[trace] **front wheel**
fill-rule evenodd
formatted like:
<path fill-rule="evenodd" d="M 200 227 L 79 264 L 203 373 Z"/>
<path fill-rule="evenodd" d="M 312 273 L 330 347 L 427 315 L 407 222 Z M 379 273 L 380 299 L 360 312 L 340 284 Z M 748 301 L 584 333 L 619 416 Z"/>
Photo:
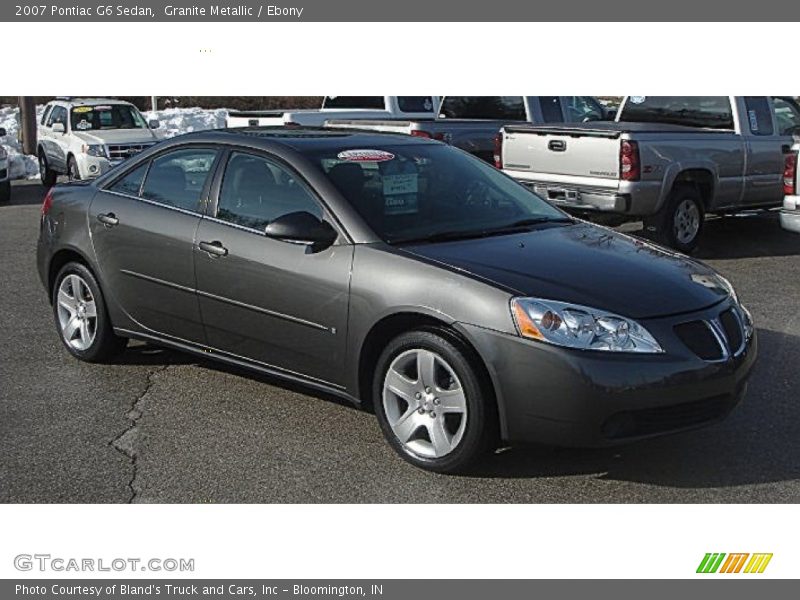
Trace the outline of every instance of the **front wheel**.
<path fill-rule="evenodd" d="M 384 435 L 391 446 L 402 458 L 419 467 L 436 472 L 451 473 L 464 471 L 490 448 L 496 434 L 494 400 L 480 380 L 474 359 L 463 347 L 437 332 L 419 330 L 403 334 L 391 341 L 378 360 L 373 389 L 377 417 Z"/>
<path fill-rule="evenodd" d="M 76 159 L 71 155 L 68 160 L 67 171 L 69 181 L 73 182 L 76 181 L 80 181 L 81 179 L 79 168 Z"/>
<path fill-rule="evenodd" d="M 655 234 L 656 241 L 686 254 L 690 253 L 697 247 L 704 225 L 704 210 L 702 197 L 697 188 L 690 186 L 678 186 L 673 190 L 659 214 L 654 217 L 645 219 L 645 230 Z"/>
<path fill-rule="evenodd" d="M 81 360 L 89 362 L 106 362 L 119 353 L 127 345 L 127 340 L 114 334 L 101 291 L 91 271 L 82 264 L 73 262 L 64 266 L 56 277 L 52 300 L 55 322 L 62 342 L 71 354 Z"/>
<path fill-rule="evenodd" d="M 44 151 L 40 151 L 38 158 L 41 181 L 44 186 L 51 187 L 57 182 L 57 173 L 51 169 L 48 162 Z"/>

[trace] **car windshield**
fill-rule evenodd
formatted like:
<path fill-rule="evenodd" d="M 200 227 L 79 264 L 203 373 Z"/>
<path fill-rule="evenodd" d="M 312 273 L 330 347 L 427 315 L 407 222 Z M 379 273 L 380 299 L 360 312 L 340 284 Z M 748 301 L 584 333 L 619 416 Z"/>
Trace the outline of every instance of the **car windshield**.
<path fill-rule="evenodd" d="M 369 149 L 329 150 L 316 153 L 313 158 L 338 190 L 353 206 L 380 238 L 389 243 L 408 243 L 496 235 L 530 229 L 543 223 L 571 221 L 566 215 L 527 189 L 484 162 L 468 154 L 444 145 L 415 145 L 382 145 Z"/>
<path fill-rule="evenodd" d="M 133 106 L 117 104 L 110 105 L 78 106 L 71 109 L 71 128 L 76 131 L 122 129 L 141 129 L 146 128 L 147 124 L 139 111 Z"/>

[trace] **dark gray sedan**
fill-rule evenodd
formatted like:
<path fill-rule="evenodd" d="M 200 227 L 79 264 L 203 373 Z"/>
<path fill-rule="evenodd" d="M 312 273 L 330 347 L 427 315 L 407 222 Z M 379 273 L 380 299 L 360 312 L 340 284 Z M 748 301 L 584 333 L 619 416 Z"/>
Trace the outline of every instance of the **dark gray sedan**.
<path fill-rule="evenodd" d="M 480 160 L 438 142 L 403 136 L 290 129 L 251 129 L 190 134 L 157 145 L 92 183 L 55 186 L 44 201 L 38 250 L 39 273 L 52 302 L 56 327 L 67 350 L 82 361 L 109 361 L 133 337 L 276 375 L 374 408 L 385 437 L 403 458 L 421 467 L 446 473 L 464 469 L 483 452 L 499 445 L 531 441 L 562 445 L 602 446 L 705 425 L 725 417 L 742 396 L 757 352 L 752 320 L 727 281 L 703 264 L 613 231 L 573 219 Z"/>

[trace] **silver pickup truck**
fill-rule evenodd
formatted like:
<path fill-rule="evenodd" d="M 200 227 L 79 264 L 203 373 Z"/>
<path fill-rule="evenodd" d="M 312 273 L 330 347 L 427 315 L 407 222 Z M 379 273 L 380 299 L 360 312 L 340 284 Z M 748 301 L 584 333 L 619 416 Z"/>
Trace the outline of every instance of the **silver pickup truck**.
<path fill-rule="evenodd" d="M 613 119 L 614 112 L 604 106 L 592 96 L 536 96 L 532 97 L 514 96 L 497 97 L 489 96 L 444 96 L 436 118 L 432 120 L 406 119 L 328 118 L 324 126 L 332 128 L 353 129 L 399 133 L 439 140 L 464 150 L 492 164 L 494 157 L 494 141 L 500 129 L 505 125 L 520 123 L 541 124 L 554 124 L 608 120 Z"/>
<path fill-rule="evenodd" d="M 674 97 L 626 96 L 613 123 L 591 123 L 557 126 L 505 126 L 498 138 L 497 166 L 541 196 L 566 209 L 584 216 L 601 213 L 644 221 L 646 231 L 662 243 L 690 253 L 699 241 L 706 213 L 730 213 L 753 208 L 780 206 L 783 198 L 784 155 L 790 151 L 794 135 L 800 133 L 800 109 L 793 99 L 785 97 Z"/>

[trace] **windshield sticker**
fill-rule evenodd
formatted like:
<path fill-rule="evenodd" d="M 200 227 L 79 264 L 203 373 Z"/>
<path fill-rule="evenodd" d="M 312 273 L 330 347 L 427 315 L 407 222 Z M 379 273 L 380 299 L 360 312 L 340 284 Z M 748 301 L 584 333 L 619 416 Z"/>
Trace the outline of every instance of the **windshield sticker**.
<path fill-rule="evenodd" d="M 416 194 L 418 191 L 418 175 L 414 173 L 412 174 L 404 174 L 392 175 L 383 177 L 383 192 L 385 196 L 389 196 L 401 194 Z"/>
<path fill-rule="evenodd" d="M 94 110 L 99 111 L 109 111 L 113 109 L 113 107 L 109 105 L 103 105 L 101 106 L 97 106 L 93 107 Z"/>
<path fill-rule="evenodd" d="M 75 126 L 76 131 L 77 130 L 88 130 L 92 129 L 92 125 L 85 119 L 80 120 Z"/>
<path fill-rule="evenodd" d="M 641 104 L 645 102 L 646 100 L 646 96 L 631 96 L 629 101 L 633 104 Z"/>
<path fill-rule="evenodd" d="M 354 150 L 348 150 L 338 153 L 337 157 L 341 160 L 351 162 L 382 162 L 389 161 L 395 158 L 394 154 L 385 151 L 373 149 L 358 149 Z"/>
<path fill-rule="evenodd" d="M 89 106 L 81 106 L 73 108 L 73 113 L 80 114 L 92 112 L 93 108 Z"/>

